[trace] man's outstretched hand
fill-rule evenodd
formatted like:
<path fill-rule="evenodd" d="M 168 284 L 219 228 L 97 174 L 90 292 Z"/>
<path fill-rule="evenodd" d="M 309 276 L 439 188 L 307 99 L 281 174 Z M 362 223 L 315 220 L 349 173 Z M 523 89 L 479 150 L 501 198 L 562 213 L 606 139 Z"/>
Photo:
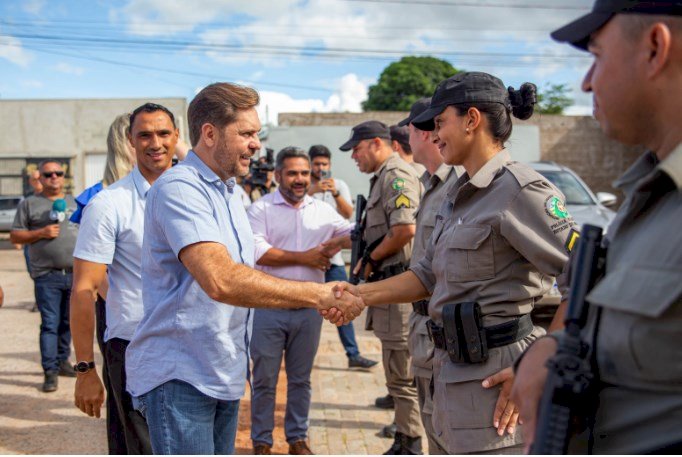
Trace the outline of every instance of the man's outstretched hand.
<path fill-rule="evenodd" d="M 346 283 L 329 283 L 333 285 L 328 294 L 320 303 L 318 310 L 323 317 L 338 326 L 344 325 L 350 322 L 360 315 L 365 306 L 364 302 L 360 296 L 356 287 Z M 349 289 L 344 286 L 346 285 L 356 289 Z"/>

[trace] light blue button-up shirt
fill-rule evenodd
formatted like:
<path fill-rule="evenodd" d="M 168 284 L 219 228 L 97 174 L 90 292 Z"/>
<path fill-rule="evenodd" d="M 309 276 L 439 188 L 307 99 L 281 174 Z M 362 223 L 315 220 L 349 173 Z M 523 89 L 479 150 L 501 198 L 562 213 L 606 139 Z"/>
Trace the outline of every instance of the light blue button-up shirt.
<path fill-rule="evenodd" d="M 243 204 L 233 193 L 235 183 L 233 179 L 224 182 L 191 150 L 185 160 L 162 175 L 148 192 L 142 253 L 142 272 L 144 315 L 126 353 L 127 390 L 134 396 L 139 396 L 170 380 L 180 380 L 188 383 L 204 394 L 220 400 L 236 400 L 243 396 L 246 382 L 248 341 L 251 330 L 251 309 L 233 306 L 211 300 L 177 257 L 184 247 L 199 242 L 216 242 L 225 246 L 233 260 L 250 266 L 254 265 L 254 245 L 253 236 Z"/>
<path fill-rule="evenodd" d="M 107 296 L 107 306 L 105 342 L 114 337 L 130 341 L 143 314 L 142 295 L 141 262 L 142 239 L 144 230 L 144 216 L 146 197 L 151 186 L 135 166 L 130 174 L 98 193 L 87 205 L 83 211 L 79 232 L 73 256 L 88 261 L 108 265 L 109 290 Z"/>

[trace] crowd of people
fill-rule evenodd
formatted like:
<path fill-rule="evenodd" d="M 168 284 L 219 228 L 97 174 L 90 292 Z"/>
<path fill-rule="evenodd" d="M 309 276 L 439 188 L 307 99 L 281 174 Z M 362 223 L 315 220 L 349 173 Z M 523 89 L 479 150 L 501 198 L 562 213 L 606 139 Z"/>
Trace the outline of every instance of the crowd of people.
<path fill-rule="evenodd" d="M 340 151 L 349 151 L 359 170 L 370 176 L 366 208 L 358 227 L 353 225 L 354 204 L 347 183 L 331 176 L 332 151 L 320 144 L 306 151 L 292 144 L 259 168 L 265 180 L 252 202 L 253 180 L 241 181 L 253 170 L 252 159 L 261 149 L 257 91 L 231 83 L 214 83 L 201 90 L 190 103 L 187 115 L 191 148 L 177 165 L 179 133 L 174 112 L 149 102 L 115 119 L 109 131 L 107 168 L 103 181 L 74 198 L 64 192 L 64 169 L 57 160 L 39 163 L 36 192 L 20 203 L 10 240 L 28 247 L 27 260 L 41 317 L 40 346 L 45 393 L 58 389 L 58 376 L 76 376 L 75 405 L 88 416 L 99 417 L 106 396 L 108 451 L 113 454 L 230 454 L 234 452 L 240 398 L 251 385 L 251 436 L 254 454 L 272 453 L 276 384 L 282 360 L 286 371 L 287 397 L 284 427 L 290 454 L 313 454 L 308 435 L 312 370 L 324 318 L 335 324 L 351 368 L 370 369 L 378 363 L 360 355 L 352 321 L 365 310 L 367 327 L 381 342 L 381 357 L 388 393 L 376 403 L 395 407 L 394 420 L 382 432 L 395 440 L 385 454 L 423 454 L 422 429 L 429 454 L 522 454 L 533 444 L 538 406 L 552 358 L 562 340 L 578 228 L 565 207 L 563 194 L 543 176 L 512 158 L 504 147 L 512 132 L 512 118 L 529 119 L 537 102 L 536 86 L 527 82 L 515 90 L 493 75 L 476 71 L 458 73 L 440 83 L 432 96 L 414 102 L 408 117 L 393 127 L 372 119 L 354 126 Z M 590 310 L 583 336 L 592 346 L 591 371 L 598 381 L 597 400 L 582 437 L 572 439 L 572 451 L 604 453 L 679 453 L 682 449 L 682 380 L 679 326 L 682 322 L 681 232 L 672 230 L 682 219 L 682 137 L 675 118 L 682 101 L 682 14 L 679 2 L 597 1 L 592 12 L 553 33 L 555 39 L 589 51 L 596 57 L 582 85 L 594 97 L 595 117 L 606 135 L 625 144 L 644 145 L 649 149 L 617 182 L 627 197 L 608 232 L 605 274 L 589 294 Z M 557 281 L 563 299 L 547 333 L 529 316 L 536 303 Z M 349 272 L 361 282 L 351 284 L 341 252 L 357 242 L 357 232 L 366 246 Z M 103 368 L 94 366 L 94 337 L 103 353 Z M 69 363 L 71 336 L 77 364 Z"/>

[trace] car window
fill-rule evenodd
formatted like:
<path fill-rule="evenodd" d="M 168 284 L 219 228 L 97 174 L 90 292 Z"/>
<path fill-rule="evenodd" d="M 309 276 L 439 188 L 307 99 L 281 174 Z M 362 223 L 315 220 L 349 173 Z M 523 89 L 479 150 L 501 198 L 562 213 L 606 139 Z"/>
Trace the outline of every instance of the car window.
<path fill-rule="evenodd" d="M 19 198 L 2 198 L 4 199 L 0 199 L 0 210 L 7 210 L 16 209 L 17 206 L 21 199 Z"/>
<path fill-rule="evenodd" d="M 567 172 L 563 171 L 538 171 L 557 187 L 560 189 L 566 198 L 566 204 L 581 205 L 587 205 L 594 204 L 594 201 L 584 187 L 574 176 Z"/>

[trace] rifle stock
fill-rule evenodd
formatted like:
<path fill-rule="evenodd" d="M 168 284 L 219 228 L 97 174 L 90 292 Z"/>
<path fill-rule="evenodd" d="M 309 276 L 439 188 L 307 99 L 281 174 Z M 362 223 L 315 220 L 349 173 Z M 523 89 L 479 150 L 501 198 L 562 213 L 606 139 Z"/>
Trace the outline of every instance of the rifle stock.
<path fill-rule="evenodd" d="M 353 270 L 363 255 L 366 247 L 366 243 L 363 237 L 364 233 L 364 228 L 363 217 L 367 202 L 366 198 L 362 194 L 358 194 L 356 201 L 356 206 L 355 225 L 351 233 L 352 248 L 351 255 L 351 262 L 350 266 L 351 272 L 349 280 L 351 284 L 357 285 L 360 280 L 360 275 L 353 274 Z"/>
<path fill-rule="evenodd" d="M 602 246 L 602 228 L 585 224 L 581 232 L 571 278 L 569 301 L 565 319 L 565 332 L 558 345 L 557 353 L 547 361 L 548 374 L 538 411 L 534 441 L 531 447 L 531 454 L 567 454 L 570 438 L 578 431 L 578 425 L 584 422 L 594 402 L 592 398 L 595 382 L 591 361 L 591 346 L 581 338 L 581 331 L 586 325 L 589 304 L 586 300 L 586 296 L 603 274 L 606 250 Z"/>

